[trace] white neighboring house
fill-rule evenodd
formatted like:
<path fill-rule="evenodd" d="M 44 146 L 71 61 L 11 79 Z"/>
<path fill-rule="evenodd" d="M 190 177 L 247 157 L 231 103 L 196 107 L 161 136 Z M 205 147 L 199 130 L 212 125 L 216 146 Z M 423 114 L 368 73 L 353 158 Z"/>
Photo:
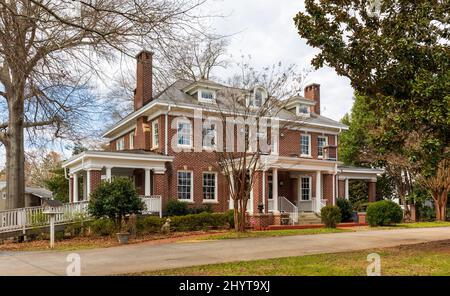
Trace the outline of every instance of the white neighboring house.
<path fill-rule="evenodd" d="M 41 206 L 44 201 L 53 198 L 52 192 L 44 188 L 38 187 L 25 187 L 25 207 Z M 6 181 L 0 181 L 0 210 L 6 210 Z"/>

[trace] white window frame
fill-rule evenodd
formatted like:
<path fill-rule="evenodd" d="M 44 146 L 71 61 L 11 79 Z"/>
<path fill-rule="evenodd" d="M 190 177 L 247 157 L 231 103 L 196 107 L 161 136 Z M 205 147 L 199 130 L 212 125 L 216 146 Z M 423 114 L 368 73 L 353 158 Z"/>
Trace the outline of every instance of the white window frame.
<path fill-rule="evenodd" d="M 184 120 L 179 119 L 177 122 L 177 147 L 186 148 L 192 148 L 193 136 L 192 125 L 191 121 L 182 119 Z M 189 144 L 180 144 L 179 141 L 179 125 L 182 124 L 188 124 L 189 128 Z"/>
<path fill-rule="evenodd" d="M 303 134 L 303 132 L 300 136 L 300 153 L 301 157 L 311 157 L 311 135 L 309 134 Z M 304 136 L 308 137 L 308 150 L 309 154 L 304 154 L 302 150 L 302 137 L 306 137 Z"/>
<path fill-rule="evenodd" d="M 297 115 L 301 115 L 306 116 L 310 115 L 310 107 L 306 105 L 298 105 L 296 109 L 297 111 Z M 306 113 L 299 111 L 303 108 L 301 107 L 306 108 Z"/>
<path fill-rule="evenodd" d="M 203 172 L 202 173 L 202 193 L 203 203 L 217 203 L 218 201 L 218 174 L 217 172 L 209 171 L 205 171 Z M 214 195 L 214 199 L 205 199 L 204 196 L 204 178 L 205 174 L 213 174 L 214 176 L 214 189 L 215 187 Z"/>
<path fill-rule="evenodd" d="M 327 146 L 328 146 L 328 138 L 329 137 L 325 136 L 322 135 L 317 137 L 317 152 L 318 158 L 323 159 L 324 157 L 324 152 L 323 148 Z M 323 147 L 322 148 L 322 155 L 319 155 L 319 139 L 325 139 L 325 143 Z"/>
<path fill-rule="evenodd" d="M 210 123 L 210 124 L 206 126 L 204 124 L 202 127 L 202 146 L 204 150 L 215 150 L 217 146 L 217 125 L 214 123 Z M 208 146 L 209 145 L 205 145 L 205 138 L 204 140 L 205 135 L 204 133 L 207 128 L 211 128 L 211 126 L 214 126 L 213 135 L 214 141 L 214 145 Z"/>
<path fill-rule="evenodd" d="M 129 136 L 129 149 L 132 150 L 134 149 L 134 131 L 130 133 Z"/>
<path fill-rule="evenodd" d="M 154 120 L 152 123 L 152 149 L 160 148 L 159 147 L 159 122 L 158 120 Z M 155 125 L 156 126 L 156 130 L 157 132 L 155 137 Z"/>
<path fill-rule="evenodd" d="M 248 106 L 252 108 L 260 108 L 265 102 L 268 98 L 268 94 L 266 89 L 264 87 L 258 86 L 253 89 L 253 95 L 252 93 L 250 97 L 248 97 Z M 256 94 L 259 90 L 261 93 L 261 105 L 259 105 L 259 106 L 255 104 L 256 102 Z"/>
<path fill-rule="evenodd" d="M 121 137 L 116 140 L 116 149 L 117 151 L 121 151 L 125 150 L 125 141 L 124 137 Z"/>
<path fill-rule="evenodd" d="M 194 180 L 193 171 L 189 170 L 178 170 L 177 173 L 177 200 L 187 202 L 193 202 L 194 190 Z M 179 177 L 178 173 L 190 173 L 190 195 L 190 199 L 180 199 L 179 196 Z"/>
<path fill-rule="evenodd" d="M 198 101 L 200 102 L 211 103 L 215 102 L 216 98 L 216 91 L 208 89 L 202 89 L 198 91 Z M 212 99 L 209 99 L 203 98 L 203 93 L 211 93 L 212 95 Z"/>
<path fill-rule="evenodd" d="M 302 175 L 304 176 L 299 176 L 299 191 L 300 195 L 299 197 L 300 201 L 307 202 L 312 200 L 312 177 L 310 176 Z M 303 179 L 308 179 L 309 185 L 309 189 L 308 187 L 309 193 L 309 199 L 305 200 L 303 198 L 303 194 L 302 189 L 303 191 L 302 182 Z"/>

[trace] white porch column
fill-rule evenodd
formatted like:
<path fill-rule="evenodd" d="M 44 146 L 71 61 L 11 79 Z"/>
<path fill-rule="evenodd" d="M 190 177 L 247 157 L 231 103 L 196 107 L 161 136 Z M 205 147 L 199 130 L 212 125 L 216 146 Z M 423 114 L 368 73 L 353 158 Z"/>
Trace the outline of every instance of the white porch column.
<path fill-rule="evenodd" d="M 91 191 L 90 185 L 91 181 L 90 178 L 91 180 L 91 172 L 92 171 L 88 170 L 86 172 L 86 200 L 89 200 Z"/>
<path fill-rule="evenodd" d="M 347 177 L 345 180 L 345 199 L 347 199 L 348 201 L 349 197 L 349 180 Z"/>
<path fill-rule="evenodd" d="M 75 203 L 79 201 L 78 179 L 78 175 L 79 174 L 75 173 L 73 175 L 73 202 Z"/>
<path fill-rule="evenodd" d="M 333 186 L 332 197 L 333 201 L 332 199 L 332 205 L 335 205 L 336 203 L 336 176 L 338 175 L 333 175 L 333 179 L 332 186 Z"/>
<path fill-rule="evenodd" d="M 231 183 L 229 202 L 229 209 L 234 209 L 233 199 L 232 198 L 231 191 L 235 190 L 234 189 L 234 180 L 233 176 L 228 176 L 230 179 L 230 185 Z"/>
<path fill-rule="evenodd" d="M 322 193 L 321 182 L 322 184 L 321 180 L 322 174 L 321 176 L 321 171 L 317 171 L 316 174 L 316 212 L 320 212 L 321 208 Z"/>
<path fill-rule="evenodd" d="M 273 207 L 273 211 L 274 213 L 278 213 L 279 212 L 278 197 L 278 170 L 277 168 L 273 168 L 272 171 L 272 189 Z"/>
<path fill-rule="evenodd" d="M 151 194 L 151 177 L 150 179 L 151 174 L 151 170 L 149 169 L 145 169 L 145 192 L 145 196 L 150 196 Z"/>
<path fill-rule="evenodd" d="M 110 167 L 106 167 L 106 180 L 109 182 L 111 182 L 112 176 L 112 168 Z"/>
<path fill-rule="evenodd" d="M 264 209 L 268 211 L 268 206 L 265 201 L 266 199 L 266 172 L 264 169 L 262 172 L 262 204 L 264 205 Z"/>

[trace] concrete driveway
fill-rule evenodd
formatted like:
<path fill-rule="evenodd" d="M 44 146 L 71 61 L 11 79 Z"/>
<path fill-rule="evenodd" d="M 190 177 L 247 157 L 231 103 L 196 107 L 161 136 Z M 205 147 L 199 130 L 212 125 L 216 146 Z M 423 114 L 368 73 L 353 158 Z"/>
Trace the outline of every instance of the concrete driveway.
<path fill-rule="evenodd" d="M 105 275 L 173 268 L 215 263 L 248 260 L 275 258 L 313 254 L 349 251 L 383 247 L 387 247 L 450 239 L 450 227 L 434 228 L 408 229 L 351 232 L 330 234 L 240 239 L 213 241 L 187 242 L 155 245 L 145 243 L 118 247 L 77 251 L 81 259 L 81 275 Z M 65 275 L 69 264 L 66 260 L 68 255 L 73 252 L 47 251 L 43 252 L 0 252 L 0 275 Z"/>

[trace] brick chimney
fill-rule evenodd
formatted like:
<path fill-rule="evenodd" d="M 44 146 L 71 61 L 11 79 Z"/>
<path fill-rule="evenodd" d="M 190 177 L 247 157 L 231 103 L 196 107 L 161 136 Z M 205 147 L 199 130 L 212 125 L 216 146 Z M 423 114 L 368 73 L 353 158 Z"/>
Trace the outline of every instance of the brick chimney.
<path fill-rule="evenodd" d="M 153 53 L 148 51 L 143 50 L 136 56 L 137 62 L 136 87 L 134 95 L 134 109 L 137 110 L 152 100 L 152 59 Z"/>
<path fill-rule="evenodd" d="M 320 115 L 320 85 L 315 83 L 314 83 L 305 87 L 304 92 L 304 97 L 308 99 L 310 99 L 316 102 L 315 106 L 312 107 L 312 111 Z"/>

